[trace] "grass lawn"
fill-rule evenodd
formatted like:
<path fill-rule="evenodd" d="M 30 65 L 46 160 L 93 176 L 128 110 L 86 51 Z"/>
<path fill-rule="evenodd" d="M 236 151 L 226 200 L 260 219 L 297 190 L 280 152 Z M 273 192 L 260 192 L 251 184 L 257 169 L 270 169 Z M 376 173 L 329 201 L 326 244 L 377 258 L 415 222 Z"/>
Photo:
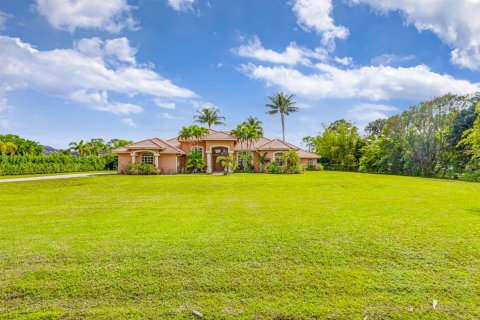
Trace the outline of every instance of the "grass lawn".
<path fill-rule="evenodd" d="M 0 318 L 163 318 L 192 318 L 192 309 L 201 312 L 206 318 L 285 319 L 398 319 L 478 319 L 480 315 L 480 184 L 454 181 L 334 172 L 314 172 L 301 175 L 282 175 L 238 174 L 227 176 L 101 176 L 84 178 L 11 183 L 0 185 Z M 438 300 L 438 310 L 432 310 L 433 299 Z"/>

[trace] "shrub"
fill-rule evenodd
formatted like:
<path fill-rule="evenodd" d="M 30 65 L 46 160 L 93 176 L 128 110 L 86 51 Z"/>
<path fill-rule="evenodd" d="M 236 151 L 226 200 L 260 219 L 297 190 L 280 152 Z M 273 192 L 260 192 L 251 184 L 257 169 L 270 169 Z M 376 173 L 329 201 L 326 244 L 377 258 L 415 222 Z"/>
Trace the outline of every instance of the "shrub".
<path fill-rule="evenodd" d="M 133 175 L 155 175 L 159 173 L 156 167 L 152 164 L 139 163 L 135 163 L 133 164 L 127 164 L 129 165 L 123 167 L 122 169 L 122 173 L 124 174 Z"/>
<path fill-rule="evenodd" d="M 100 171 L 105 169 L 106 161 L 104 158 L 96 156 L 81 158 L 71 155 L 52 154 L 48 156 L 44 155 L 34 156 L 36 155 L 28 155 L 0 156 L 0 175 L 13 175 L 36 174 L 61 173 L 70 172 Z"/>
<path fill-rule="evenodd" d="M 191 152 L 191 153 L 187 155 L 186 168 L 188 173 L 202 173 L 206 171 L 205 169 L 206 165 L 201 152 Z"/>
<path fill-rule="evenodd" d="M 269 165 L 268 165 L 266 169 L 268 173 L 277 174 L 282 173 L 280 168 L 276 162 L 273 162 Z"/>
<path fill-rule="evenodd" d="M 307 165 L 306 170 L 309 171 L 323 171 L 324 169 L 324 167 L 320 164 L 316 163 L 318 164 L 314 164 L 310 165 L 312 164 Z"/>
<path fill-rule="evenodd" d="M 283 154 L 283 165 L 281 169 L 282 174 L 283 173 L 290 174 L 299 174 L 304 172 L 305 170 L 304 165 L 303 167 L 300 163 L 300 158 L 298 154 L 295 150 L 289 150 L 289 151 Z"/>
<path fill-rule="evenodd" d="M 113 153 L 109 153 L 101 155 L 100 154 L 100 158 L 103 158 L 105 161 L 105 170 L 117 170 L 118 166 L 118 155 Z"/>

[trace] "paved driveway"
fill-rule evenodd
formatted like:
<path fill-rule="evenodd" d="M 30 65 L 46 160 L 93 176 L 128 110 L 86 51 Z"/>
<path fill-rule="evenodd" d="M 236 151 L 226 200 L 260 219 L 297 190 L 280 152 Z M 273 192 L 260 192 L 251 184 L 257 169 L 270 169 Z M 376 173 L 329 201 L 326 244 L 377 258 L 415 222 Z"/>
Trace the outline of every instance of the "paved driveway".
<path fill-rule="evenodd" d="M 21 178 L 10 178 L 0 179 L 0 183 L 16 182 L 25 181 L 45 180 L 54 179 L 78 178 L 83 177 L 93 176 L 100 175 L 110 175 L 113 173 L 77 173 L 73 174 L 58 175 L 46 176 L 29 177 Z"/>

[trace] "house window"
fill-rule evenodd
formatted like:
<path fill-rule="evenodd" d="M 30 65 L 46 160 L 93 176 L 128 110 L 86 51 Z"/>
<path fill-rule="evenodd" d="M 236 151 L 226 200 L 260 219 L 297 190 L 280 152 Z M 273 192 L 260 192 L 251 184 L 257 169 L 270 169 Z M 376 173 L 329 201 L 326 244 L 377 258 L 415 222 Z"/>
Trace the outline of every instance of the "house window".
<path fill-rule="evenodd" d="M 314 163 L 313 159 L 308 159 L 308 165 L 314 165 Z"/>
<path fill-rule="evenodd" d="M 199 146 L 195 146 L 191 147 L 191 152 L 197 152 L 201 154 L 203 154 L 203 147 Z"/>
<path fill-rule="evenodd" d="M 276 165 L 282 166 L 283 164 L 283 154 L 282 152 L 279 152 L 275 153 L 274 157 L 275 161 L 278 164 Z"/>
<path fill-rule="evenodd" d="M 154 157 L 153 153 L 144 153 L 141 158 L 141 162 L 145 164 L 154 164 Z"/>

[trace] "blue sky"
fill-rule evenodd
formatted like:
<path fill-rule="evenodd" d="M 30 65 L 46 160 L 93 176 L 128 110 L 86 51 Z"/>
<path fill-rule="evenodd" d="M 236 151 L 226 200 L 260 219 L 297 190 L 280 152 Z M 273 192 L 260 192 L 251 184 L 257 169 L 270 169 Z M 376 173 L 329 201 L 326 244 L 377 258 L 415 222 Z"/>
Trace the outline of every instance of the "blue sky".
<path fill-rule="evenodd" d="M 102 3 L 92 0 L 2 0 L 0 7 L 0 133 L 13 133 L 56 147 L 66 147 L 70 141 L 100 137 L 138 140 L 153 137 L 169 138 L 175 136 L 182 125 L 190 125 L 195 111 L 204 106 L 216 106 L 227 119 L 227 126 L 218 129 L 230 129 L 251 115 L 262 119 L 267 137 L 281 137 L 280 118 L 265 115 L 267 96 L 279 91 L 295 93 L 301 111 L 287 118 L 286 129 L 287 140 L 299 144 L 302 136 L 318 134 L 324 124 L 340 118 L 351 120 L 361 127 L 370 121 L 397 113 L 422 100 L 449 92 L 464 94 L 480 91 L 480 3 L 464 0 L 448 2 L 432 0 L 427 11 L 418 0 L 293 0 L 289 1 L 217 0 L 113 0 Z"/>

